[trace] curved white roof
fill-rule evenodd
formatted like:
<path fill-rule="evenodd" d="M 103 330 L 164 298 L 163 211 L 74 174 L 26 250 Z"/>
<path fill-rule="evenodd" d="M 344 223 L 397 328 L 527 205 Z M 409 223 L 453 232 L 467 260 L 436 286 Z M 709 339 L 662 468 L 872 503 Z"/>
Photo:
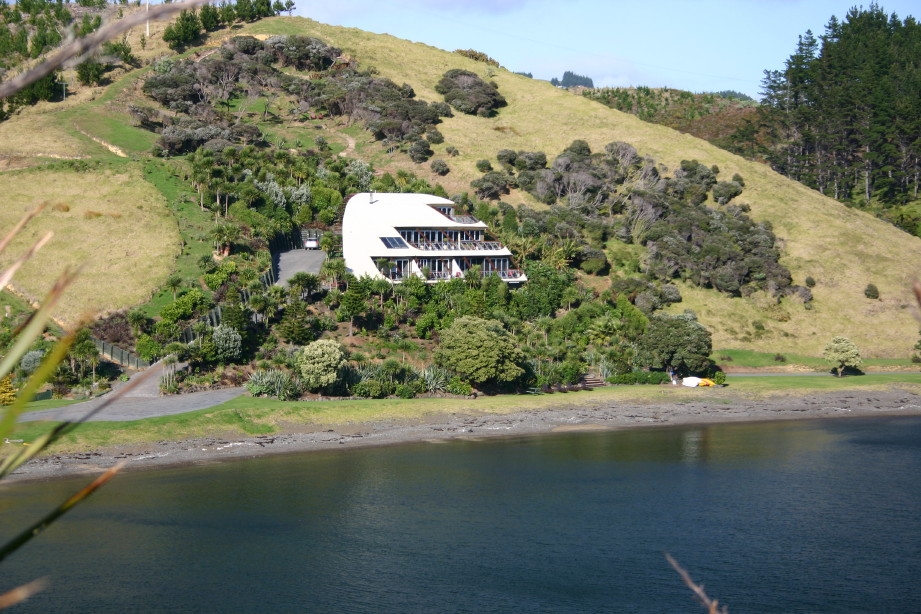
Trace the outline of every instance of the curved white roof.
<path fill-rule="evenodd" d="M 449 249 L 439 248 L 426 250 L 411 245 L 401 239 L 400 230 L 446 230 L 463 229 L 483 232 L 488 228 L 487 224 L 467 216 L 448 216 L 435 207 L 454 209 L 453 201 L 435 195 L 407 193 L 359 193 L 350 198 L 346 206 L 343 218 L 343 254 L 348 270 L 357 276 L 383 277 L 375 264 L 375 259 L 381 258 L 396 259 L 436 258 L 451 259 L 494 257 L 508 257 L 512 252 L 497 242 L 479 242 L 476 249 L 464 249 L 457 245 Z"/>

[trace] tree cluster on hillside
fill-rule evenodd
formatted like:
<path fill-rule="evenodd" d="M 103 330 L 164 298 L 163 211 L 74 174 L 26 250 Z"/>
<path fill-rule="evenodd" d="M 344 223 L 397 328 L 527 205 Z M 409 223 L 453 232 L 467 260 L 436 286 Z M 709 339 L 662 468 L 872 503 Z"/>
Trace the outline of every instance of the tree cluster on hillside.
<path fill-rule="evenodd" d="M 74 21 L 71 9 L 66 3 L 47 0 L 20 0 L 12 4 L 0 3 L 0 71 L 16 67 L 24 60 L 37 58 L 60 44 L 63 39 L 62 35 Z M 85 34 L 84 27 L 87 23 L 95 23 L 97 28 L 100 19 L 98 15 L 84 14 L 83 22 L 76 28 L 78 34 Z"/>
<path fill-rule="evenodd" d="M 555 77 L 551 79 L 551 84 L 557 87 L 562 87 L 566 88 L 575 87 L 579 87 L 594 88 L 593 80 L 589 77 L 575 74 L 571 71 L 565 71 L 563 75 L 562 79 L 556 79 Z"/>
<path fill-rule="evenodd" d="M 757 103 L 747 96 L 738 92 L 696 93 L 668 88 L 654 88 L 640 86 L 635 88 L 601 88 L 583 90 L 582 95 L 617 110 L 635 115 L 644 121 L 664 125 L 709 141 L 722 148 L 744 155 L 749 142 L 740 143 L 736 142 L 746 134 L 743 129 L 746 121 L 751 122 L 756 119 Z"/>
<path fill-rule="evenodd" d="M 97 29 L 102 23 L 99 11 L 84 12 L 80 21 L 75 24 L 71 5 L 49 0 L 21 0 L 13 4 L 0 1 L 0 79 L 6 73 L 18 70 L 27 62 L 47 53 L 62 43 L 64 35 L 72 28 L 76 36 L 83 36 Z M 52 73 L 6 99 L 0 99 L 0 121 L 6 119 L 20 107 L 32 105 L 41 100 L 46 101 L 60 99 L 63 95 L 62 87 L 58 80 L 58 72 Z"/>
<path fill-rule="evenodd" d="M 499 62 L 482 52 L 477 51 L 473 49 L 458 49 L 453 51 L 454 53 L 473 60 L 484 63 L 497 68 L 501 68 Z"/>
<path fill-rule="evenodd" d="M 513 187 L 525 190 L 546 204 L 557 205 L 574 213 L 571 219 L 586 220 L 548 230 L 547 244 L 554 245 L 562 238 L 576 239 L 581 235 L 572 228 L 585 228 L 588 220 L 601 227 L 600 234 L 646 247 L 648 252 L 644 273 L 663 282 L 679 278 L 736 296 L 763 290 L 776 297 L 795 294 L 808 304 L 812 293 L 806 288 L 793 285 L 789 271 L 780 264 L 776 240 L 768 223 L 756 223 L 746 215 L 747 205 L 729 204 L 743 192 L 744 180 L 737 175 L 729 181 L 718 181 L 718 169 L 707 167 L 696 161 L 685 161 L 669 178 L 653 160 L 639 156 L 631 145 L 617 142 L 608 144 L 603 153 L 594 154 L 585 141 L 576 140 L 549 164 L 545 153 L 502 150 L 496 155 L 502 171 L 493 170 L 488 161 L 480 165 L 485 175 L 471 183 L 478 197 L 496 199 Z M 521 214 L 517 231 L 525 235 L 531 234 L 528 218 Z M 583 244 L 576 247 L 584 254 L 592 254 L 592 248 Z M 717 207 L 709 207 L 704 204 L 711 196 Z M 593 262 L 589 255 L 581 260 Z"/>
<path fill-rule="evenodd" d="M 443 95 L 445 102 L 458 111 L 462 113 L 487 117 L 491 117 L 495 115 L 498 109 L 506 105 L 506 99 L 499 93 L 497 84 L 490 82 L 486 82 L 475 73 L 460 69 L 451 69 L 444 74 L 435 87 L 436 92 Z"/>
<path fill-rule="evenodd" d="M 146 94 L 171 110 L 184 114 L 159 113 L 151 109 L 134 109 L 142 125 L 161 132 L 159 147 L 168 155 L 188 152 L 217 139 L 213 145 L 254 142 L 260 137 L 254 126 L 244 121 L 248 111 L 258 105 L 262 107 L 262 119 L 281 113 L 282 100 L 291 116 L 302 118 L 345 116 L 363 123 L 376 139 L 405 149 L 417 161 L 422 161 L 432 154 L 427 144 L 444 140 L 434 126 L 451 113 L 449 105 L 417 100 L 411 87 L 397 85 L 368 71 L 358 71 L 346 62 L 340 62 L 341 51 L 314 38 L 297 36 L 273 36 L 264 41 L 245 36 L 232 38 L 223 45 L 220 52 L 200 61 L 164 59 L 157 63 L 142 89 Z M 309 77 L 281 71 L 285 67 L 309 73 Z"/>
<path fill-rule="evenodd" d="M 767 154 L 774 169 L 833 198 L 867 207 L 878 202 L 886 207 L 917 199 L 921 185 L 921 67 L 917 60 L 921 51 L 921 25 L 912 16 L 902 20 L 872 3 L 869 8 L 851 8 L 842 22 L 833 16 L 818 39 L 809 31 L 800 37 L 794 53 L 786 60 L 784 69 L 764 72 L 761 122 L 776 137 Z"/>
<path fill-rule="evenodd" d="M 276 15 L 284 11 L 292 11 L 294 7 L 293 0 L 287 0 L 285 4 L 277 0 L 273 3 L 269 0 L 237 0 L 231 3 L 225 0 L 218 6 L 204 4 L 198 12 L 194 9 L 181 11 L 176 20 L 164 28 L 163 39 L 171 49 L 180 50 L 198 41 L 203 32 L 210 32 L 223 27 L 228 27 L 237 22 L 251 22 Z"/>

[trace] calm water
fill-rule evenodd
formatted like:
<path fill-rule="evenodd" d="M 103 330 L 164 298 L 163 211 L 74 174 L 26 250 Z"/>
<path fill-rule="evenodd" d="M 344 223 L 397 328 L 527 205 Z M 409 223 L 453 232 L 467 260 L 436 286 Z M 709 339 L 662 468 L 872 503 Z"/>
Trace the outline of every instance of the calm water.
<path fill-rule="evenodd" d="M 894 418 L 666 429 L 407 446 L 265 458 L 210 466 L 123 475 L 3 565 L 0 590 L 39 576 L 51 576 L 53 586 L 13 612 L 702 612 L 662 555 L 668 550 L 734 614 L 750 612 L 921 612 L 921 418 Z M 0 492 L 0 537 L 6 538 L 76 486 L 73 482 L 17 486 Z"/>

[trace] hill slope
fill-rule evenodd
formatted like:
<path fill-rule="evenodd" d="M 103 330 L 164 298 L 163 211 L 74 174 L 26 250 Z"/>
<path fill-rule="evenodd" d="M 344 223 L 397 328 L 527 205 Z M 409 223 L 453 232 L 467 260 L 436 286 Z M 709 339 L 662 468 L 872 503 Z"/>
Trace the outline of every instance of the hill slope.
<path fill-rule="evenodd" d="M 917 339 L 918 328 L 909 287 L 921 258 L 921 241 L 861 212 L 847 208 L 771 171 L 688 135 L 654 125 L 535 80 L 421 44 L 347 28 L 324 25 L 308 19 L 278 17 L 237 28 L 233 34 L 297 34 L 315 36 L 342 49 L 363 67 L 373 67 L 394 82 L 410 84 L 420 99 L 435 101 L 442 99 L 433 89 L 444 72 L 455 67 L 470 70 L 497 83 L 508 104 L 494 119 L 457 115 L 438 126 L 446 141 L 433 147 L 437 157 L 446 158 L 445 147 L 455 146 L 461 154 L 449 160 L 452 173 L 442 178 L 429 173 L 428 165 L 415 165 L 403 154 L 389 154 L 354 126 L 328 126 L 333 142 L 356 143 L 349 153 L 388 171 L 405 168 L 445 186 L 448 193 L 470 192 L 469 182 L 481 176 L 474 166 L 478 159 L 493 159 L 500 149 L 543 151 L 552 159 L 575 139 L 584 139 L 596 152 L 612 141 L 627 141 L 639 151 L 674 170 L 684 158 L 719 166 L 721 179 L 738 173 L 746 180 L 745 192 L 736 200 L 750 204 L 753 218 L 771 223 L 782 244 L 783 261 L 800 285 L 810 275 L 816 282 L 814 308 L 807 310 L 802 303 L 789 299 L 778 305 L 761 294 L 743 300 L 682 285 L 683 302 L 672 309 L 693 308 L 714 335 L 714 348 L 740 348 L 818 355 L 834 334 L 850 336 L 868 357 L 906 357 Z M 68 153 L 107 157 L 113 154 L 98 152 L 98 144 L 72 132 L 62 116 L 54 121 L 57 129 L 68 133 Z M 82 122 L 83 133 L 109 130 L 120 115 L 109 114 L 106 122 Z M 35 122 L 34 115 L 26 114 L 0 126 L 1 131 L 15 131 L 19 122 Z M 869 282 L 880 288 L 881 300 L 871 302 L 862 292 Z M 526 193 L 514 193 L 504 199 L 513 205 L 522 202 L 537 206 Z M 124 307 L 137 300 L 126 297 L 110 301 L 105 308 Z M 153 280 L 138 278 L 138 284 L 151 288 L 164 279 L 162 271 Z M 123 80 L 112 87 L 130 91 Z M 163 261 L 169 266 L 172 257 L 164 254 Z M 45 110 L 54 116 L 65 110 Z"/>
<path fill-rule="evenodd" d="M 423 100 L 441 100 L 434 87 L 444 71 L 462 67 L 494 80 L 509 103 L 494 119 L 456 115 L 438 127 L 445 136 L 445 144 L 433 147 L 438 155 L 450 144 L 460 149 L 461 155 L 451 161 L 450 181 L 439 179 L 451 193 L 469 190 L 469 181 L 478 177 L 475 160 L 494 157 L 498 149 L 539 150 L 554 156 L 577 138 L 585 139 L 596 152 L 612 141 L 625 141 L 674 170 L 683 159 L 696 159 L 705 164 L 719 166 L 721 178 L 741 174 L 747 186 L 739 201 L 749 203 L 754 219 L 769 221 L 783 244 L 783 261 L 799 284 L 809 275 L 816 280 L 814 310 L 792 301 L 774 307 L 764 296 L 747 299 L 729 298 L 714 292 L 682 286 L 685 301 L 674 308 L 693 308 L 713 332 L 715 348 L 744 347 L 766 351 L 794 351 L 817 355 L 835 333 L 851 337 L 868 356 L 905 357 L 917 340 L 918 327 L 910 287 L 921 261 L 921 241 L 870 215 L 846 207 L 776 173 L 764 165 L 752 163 L 697 138 L 645 122 L 592 101 L 502 69 L 494 69 L 452 53 L 382 35 L 325 25 L 304 18 L 278 18 L 254 24 L 247 29 L 254 34 L 297 33 L 322 38 L 357 59 L 363 67 L 372 66 L 397 83 L 409 83 Z M 862 294 L 868 282 L 879 287 L 881 299 L 873 302 Z M 528 196 L 515 194 L 505 200 L 515 204 Z"/>

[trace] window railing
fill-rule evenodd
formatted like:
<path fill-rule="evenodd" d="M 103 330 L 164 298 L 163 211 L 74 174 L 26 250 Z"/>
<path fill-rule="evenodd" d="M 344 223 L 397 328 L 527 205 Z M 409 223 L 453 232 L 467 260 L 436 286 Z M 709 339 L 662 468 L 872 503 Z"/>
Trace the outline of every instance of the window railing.
<path fill-rule="evenodd" d="M 518 269 L 507 269 L 503 270 L 496 270 L 481 272 L 481 277 L 492 276 L 496 276 L 504 280 L 514 280 L 522 278 L 524 276 L 522 271 Z M 429 271 L 426 279 L 430 281 L 448 280 L 458 277 L 464 277 L 469 271 Z M 396 271 L 392 271 L 383 275 L 392 281 L 398 282 L 403 281 L 413 274 L 402 274 Z"/>
<path fill-rule="evenodd" d="M 492 251 L 504 249 L 503 243 L 496 241 L 469 241 L 447 242 L 444 241 L 440 242 L 409 242 L 409 245 L 416 249 L 427 251 L 459 251 L 463 250 L 474 251 Z"/>
<path fill-rule="evenodd" d="M 523 274 L 522 271 L 517 269 L 508 269 L 504 270 L 486 271 L 483 276 L 490 275 L 495 275 L 505 280 L 522 278 Z"/>

